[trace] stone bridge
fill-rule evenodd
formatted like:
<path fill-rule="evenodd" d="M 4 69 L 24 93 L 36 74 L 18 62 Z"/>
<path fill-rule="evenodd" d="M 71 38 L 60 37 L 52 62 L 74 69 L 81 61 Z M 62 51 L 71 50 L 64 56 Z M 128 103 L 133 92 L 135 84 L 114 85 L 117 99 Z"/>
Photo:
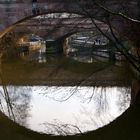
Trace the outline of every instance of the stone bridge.
<path fill-rule="evenodd" d="M 129 109 L 120 117 L 109 125 L 102 128 L 94 132 L 90 132 L 88 133 L 75 136 L 61 137 L 52 137 L 48 135 L 44 136 L 42 134 L 38 134 L 29 130 L 22 128 L 16 124 L 10 121 L 0 113 L 1 132 L 2 138 L 11 139 L 11 134 L 13 133 L 12 138 L 16 140 L 20 138 L 27 139 L 34 139 L 32 138 L 41 139 L 68 139 L 72 138 L 77 140 L 80 139 L 88 139 L 92 138 L 96 140 L 99 139 L 106 139 L 110 140 L 115 139 L 138 139 L 140 135 L 138 127 L 136 127 L 140 125 L 140 112 L 139 107 L 140 97 L 138 94 L 137 98 L 136 103 Z M 87 16 L 84 11 L 74 0 L 50 0 L 46 2 L 46 0 L 38 0 L 37 6 L 40 12 L 36 14 L 33 11 L 33 5 L 30 0 L 0 0 L 0 29 L 1 33 L 0 34 L 0 38 L 13 28 L 17 27 L 17 25 L 22 26 L 18 24 L 37 16 L 50 13 L 61 13 L 65 12 L 70 13 L 75 13 Z M 58 71 L 57 67 L 51 74 L 52 68 L 49 72 L 50 76 L 49 77 L 48 83 L 46 83 L 46 78 L 49 75 L 44 76 L 41 72 L 46 72 L 46 69 L 39 69 L 34 71 L 28 71 L 29 75 L 25 76 L 24 74 L 27 74 L 27 71 L 21 71 L 24 70 L 12 66 L 8 67 L 5 66 L 4 74 L 6 82 L 11 82 L 8 84 L 18 84 L 15 78 L 16 77 L 20 78 L 21 81 L 23 81 L 22 85 L 27 84 L 30 82 L 32 85 L 40 83 L 46 85 L 51 81 L 54 81 L 53 85 L 59 84 L 54 82 L 58 80 L 56 79 L 58 75 L 63 75 L 66 77 L 61 77 L 64 83 L 67 82 L 67 78 L 72 72 L 62 68 Z M 139 5 L 140 5 L 138 0 L 107 0 L 103 3 L 106 7 L 116 12 L 123 12 L 130 16 L 136 19 L 139 17 Z M 124 85 L 126 79 L 125 70 L 122 74 L 123 79 L 119 79 L 117 73 L 111 70 L 106 69 L 105 71 L 99 72 L 93 75 L 89 75 L 86 83 L 90 85 L 89 81 L 100 81 L 99 85 L 110 86 L 108 85 L 116 86 L 120 85 L 120 86 Z M 92 16 L 99 21 L 105 21 L 106 13 L 103 9 L 96 5 L 87 5 L 85 1 L 80 0 L 81 4 L 88 12 L 92 12 Z M 124 20 L 119 16 L 112 16 L 112 23 L 114 27 L 119 30 L 122 30 Z M 71 78 L 77 77 L 81 78 L 77 83 L 85 78 L 79 76 L 79 74 L 74 75 L 74 77 L 69 77 L 73 80 L 77 80 Z M 92 86 L 98 86 L 98 83 L 92 83 Z M 129 81 L 126 81 L 128 86 L 130 85 Z M 110 83 L 104 83 L 104 81 L 108 81 Z M 45 78 L 45 80 L 37 78 Z M 19 133 L 15 136 L 14 133 Z M 52 76 L 56 77 L 54 80 Z M 119 82 L 117 81 L 121 82 L 119 84 L 115 84 Z M 132 91 L 137 88 L 134 87 Z M 6 128 L 12 128 L 10 130 Z M 68 85 L 72 84 L 69 82 Z M 12 73 L 7 73 L 10 71 Z M 100 79 L 104 79 L 101 81 Z M 12 126 L 16 125 L 16 127 Z M 24 67 L 24 65 L 21 66 Z"/>
<path fill-rule="evenodd" d="M 90 15 L 96 19 L 104 22 L 105 20 L 106 15 L 106 11 L 103 9 L 98 5 L 91 1 L 77 0 L 79 1 L 71 0 L 64 0 L 66 1 L 58 0 L 51 0 L 47 1 L 43 0 L 38 0 L 38 2 L 37 3 L 33 3 L 29 0 L 25 2 L 21 0 L 0 0 L 0 12 L 1 10 L 0 19 L 0 28 L 1 34 L 6 32 L 12 29 L 10 28 L 4 32 L 4 28 L 5 29 L 14 23 L 14 27 L 19 23 L 40 15 L 51 13 L 65 13 L 63 12 L 72 13 L 76 13 L 88 17 L 87 12 L 91 14 Z M 122 1 L 114 0 L 107 0 L 103 3 L 100 4 L 102 4 L 106 7 L 114 12 L 120 12 L 124 13 L 129 16 L 134 18 L 138 18 L 139 16 L 139 4 L 137 0 L 126 0 Z M 121 31 L 121 26 L 123 22 L 122 18 L 118 16 L 117 18 L 113 16 L 112 17 L 111 21 L 113 25 L 113 26 L 117 28 L 118 26 Z"/>

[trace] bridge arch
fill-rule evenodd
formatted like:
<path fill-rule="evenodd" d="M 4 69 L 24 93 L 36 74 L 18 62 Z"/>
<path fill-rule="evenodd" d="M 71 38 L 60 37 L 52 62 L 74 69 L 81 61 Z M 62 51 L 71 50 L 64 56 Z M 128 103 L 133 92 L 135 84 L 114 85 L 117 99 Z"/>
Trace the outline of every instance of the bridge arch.
<path fill-rule="evenodd" d="M 60 13 L 58 14 L 62 13 L 60 14 L 67 13 L 72 14 L 76 14 L 84 18 L 88 18 L 84 16 L 86 15 L 75 12 L 70 12 L 60 11 L 62 12 L 58 11 L 54 11 L 56 12 L 52 11 L 53 12 L 48 11 L 47 12 L 36 14 L 38 15 L 30 15 L 23 18 L 19 20 L 14 23 L 13 23 L 6 28 L 2 31 L 0 33 L 0 38 L 1 38 L 6 34 L 12 30 L 18 25 L 31 19 L 37 17 L 49 14 L 55 14 Z"/>

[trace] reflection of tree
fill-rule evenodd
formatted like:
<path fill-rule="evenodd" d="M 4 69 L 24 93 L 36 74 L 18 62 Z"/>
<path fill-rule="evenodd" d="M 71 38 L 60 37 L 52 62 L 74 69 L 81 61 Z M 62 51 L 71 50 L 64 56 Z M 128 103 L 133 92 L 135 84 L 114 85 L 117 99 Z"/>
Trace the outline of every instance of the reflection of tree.
<path fill-rule="evenodd" d="M 111 112 L 110 112 L 112 108 L 110 102 L 111 93 L 106 92 L 110 90 L 107 90 L 107 88 L 101 87 L 102 88 L 98 87 L 99 88 L 95 87 L 94 86 L 92 95 L 90 94 L 91 95 L 87 98 L 88 100 L 88 104 L 90 100 L 91 104 L 93 101 L 94 103 L 93 107 L 88 109 L 83 106 L 82 106 L 81 110 L 81 114 L 84 116 L 89 118 L 89 119 L 82 123 L 85 123 L 86 125 L 90 124 L 89 125 L 93 124 L 94 127 L 95 125 L 95 129 L 96 129 L 103 126 L 116 118 L 113 116 L 112 116 Z"/>
<path fill-rule="evenodd" d="M 2 104 L 2 98 L 4 100 L 6 104 L 7 110 L 9 117 L 15 121 L 15 116 L 13 112 L 13 109 L 10 98 L 8 91 L 3 79 L 2 75 L 1 60 L 1 56 L 0 58 L 0 79 L 2 86 L 2 92 L 0 89 L 0 99 L 1 111 L 5 112 L 4 109 L 3 105 Z"/>
<path fill-rule="evenodd" d="M 93 96 L 94 93 L 91 95 L 90 96 L 90 89 L 93 87 L 82 87 L 78 86 L 68 87 L 60 87 L 62 86 L 58 87 L 54 86 L 55 87 L 45 87 L 41 89 L 43 90 L 40 90 L 40 94 L 44 95 L 45 96 L 50 99 L 52 99 L 59 102 L 63 102 L 68 100 L 73 96 L 77 98 L 80 98 L 81 102 L 85 102 L 92 99 L 91 98 L 92 95 Z M 87 92 L 88 96 L 85 94 L 85 92 L 81 93 L 82 90 L 86 90 L 86 94 Z"/>
<path fill-rule="evenodd" d="M 0 88 L 0 111 L 1 111 L 7 115 L 11 119 L 17 122 L 22 125 L 27 125 L 26 123 L 26 119 L 28 115 L 28 113 L 30 97 L 31 88 L 29 87 L 22 87 L 10 86 L 6 86 L 6 85 L 3 78 L 2 74 L 1 61 L 1 57 L 0 59 L 0 79 L 2 86 Z"/>
<path fill-rule="evenodd" d="M 26 121 L 26 120 L 28 116 L 29 103 L 30 97 L 31 88 L 29 87 L 14 87 L 10 86 L 8 87 L 7 88 L 7 92 L 9 96 L 8 97 L 9 100 L 8 101 L 4 98 L 2 98 L 4 96 L 1 96 L 1 105 L 3 106 L 3 109 L 0 110 L 5 112 L 3 113 L 5 113 L 12 119 L 20 124 L 25 126 L 27 122 Z M 4 94 L 5 91 L 2 88 L 0 89 L 1 95 Z M 9 108 L 10 105 L 10 110 Z M 7 103 L 7 107 L 6 105 Z"/>
<path fill-rule="evenodd" d="M 68 135 L 85 132 L 86 131 L 96 129 L 105 125 L 116 118 L 117 117 L 128 108 L 128 106 L 130 103 L 130 89 L 128 88 L 114 88 L 114 90 L 111 89 L 113 88 L 97 87 L 52 87 L 54 88 L 48 87 L 44 87 L 40 90 L 40 94 L 47 97 L 47 98 L 60 102 L 70 102 L 74 100 L 77 102 L 81 101 L 80 102 L 80 109 L 78 113 L 74 114 L 73 114 L 75 121 L 74 125 L 70 123 L 68 124 L 62 122 L 58 120 L 55 120 L 51 122 L 47 122 L 43 124 L 47 133 L 49 133 L 57 135 Z M 118 90 L 119 92 L 116 91 Z M 125 90 L 125 95 L 124 93 Z M 123 103 L 123 108 L 122 106 Z"/>
<path fill-rule="evenodd" d="M 44 125 L 45 129 L 45 131 L 47 134 L 62 135 L 71 135 L 79 133 L 83 133 L 82 132 L 78 126 L 77 125 L 69 124 L 64 123 L 59 121 L 60 120 L 54 120 L 53 122 L 49 123 L 48 122 L 41 124 Z"/>
<path fill-rule="evenodd" d="M 42 88 L 41 92 L 40 90 L 40 94 L 41 94 L 47 97 L 47 98 L 52 99 L 56 101 L 63 102 L 68 100 L 73 96 L 79 100 L 84 103 L 89 103 L 94 100 L 96 102 L 100 105 L 97 105 L 104 109 L 107 108 L 108 104 L 107 106 L 107 97 L 105 90 L 107 89 L 103 87 L 102 88 L 94 87 L 83 87 L 79 86 L 67 87 L 57 87 L 53 86 L 55 87 L 46 87 Z"/>
<path fill-rule="evenodd" d="M 122 113 L 123 111 L 124 110 L 128 107 L 131 100 L 131 89 L 129 88 L 123 88 L 125 87 L 117 89 L 123 94 L 119 94 L 119 101 L 118 103 L 119 109 Z"/>
<path fill-rule="evenodd" d="M 104 113 L 108 112 L 109 108 L 109 102 L 108 104 L 109 99 L 108 101 L 108 95 L 107 94 L 109 93 L 106 92 L 106 88 L 100 88 L 98 92 L 96 90 L 96 93 L 94 97 L 94 101 L 96 102 L 96 109 L 97 113 L 99 116 L 103 113 Z"/>
<path fill-rule="evenodd" d="M 78 87 L 62 87 L 64 88 L 60 87 L 55 87 L 56 86 L 49 88 L 50 87 L 45 87 L 41 92 L 40 90 L 40 94 L 44 95 L 45 96 L 50 99 L 52 99 L 56 101 L 62 102 L 66 101 L 79 92 L 78 89 L 79 91 Z M 65 89 L 65 93 L 64 91 Z"/>

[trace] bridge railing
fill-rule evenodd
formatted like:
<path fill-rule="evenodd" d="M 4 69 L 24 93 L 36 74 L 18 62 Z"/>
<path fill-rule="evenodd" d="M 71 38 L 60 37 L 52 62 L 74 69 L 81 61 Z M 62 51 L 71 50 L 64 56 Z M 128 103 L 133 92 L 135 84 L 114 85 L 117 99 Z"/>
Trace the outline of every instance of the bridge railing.
<path fill-rule="evenodd" d="M 84 13 L 80 7 L 79 9 L 79 6 L 75 4 L 71 5 L 73 4 L 69 5 L 63 4 L 60 5 L 60 3 L 55 3 L 47 5 L 46 3 L 44 6 L 44 3 L 38 3 L 37 7 L 36 8 L 35 10 L 31 5 L 30 9 L 28 6 L 28 9 L 24 9 L 24 11 L 23 12 L 19 12 L 17 13 L 19 18 L 21 19 L 29 16 L 36 15 L 36 16 L 41 14 L 54 13 L 59 13 L 63 12 L 72 13 L 82 14 Z"/>

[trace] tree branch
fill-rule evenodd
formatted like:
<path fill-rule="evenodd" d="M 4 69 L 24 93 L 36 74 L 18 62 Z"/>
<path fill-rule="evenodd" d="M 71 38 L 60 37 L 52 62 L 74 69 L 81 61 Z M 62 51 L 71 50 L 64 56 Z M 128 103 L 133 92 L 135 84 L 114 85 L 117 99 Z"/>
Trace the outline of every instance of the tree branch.
<path fill-rule="evenodd" d="M 135 23 L 140 23 L 140 20 L 134 19 L 120 12 L 118 13 L 112 11 L 102 5 L 95 1 L 96 6 L 97 5 L 105 11 L 113 15 L 120 16 L 125 19 Z"/>

